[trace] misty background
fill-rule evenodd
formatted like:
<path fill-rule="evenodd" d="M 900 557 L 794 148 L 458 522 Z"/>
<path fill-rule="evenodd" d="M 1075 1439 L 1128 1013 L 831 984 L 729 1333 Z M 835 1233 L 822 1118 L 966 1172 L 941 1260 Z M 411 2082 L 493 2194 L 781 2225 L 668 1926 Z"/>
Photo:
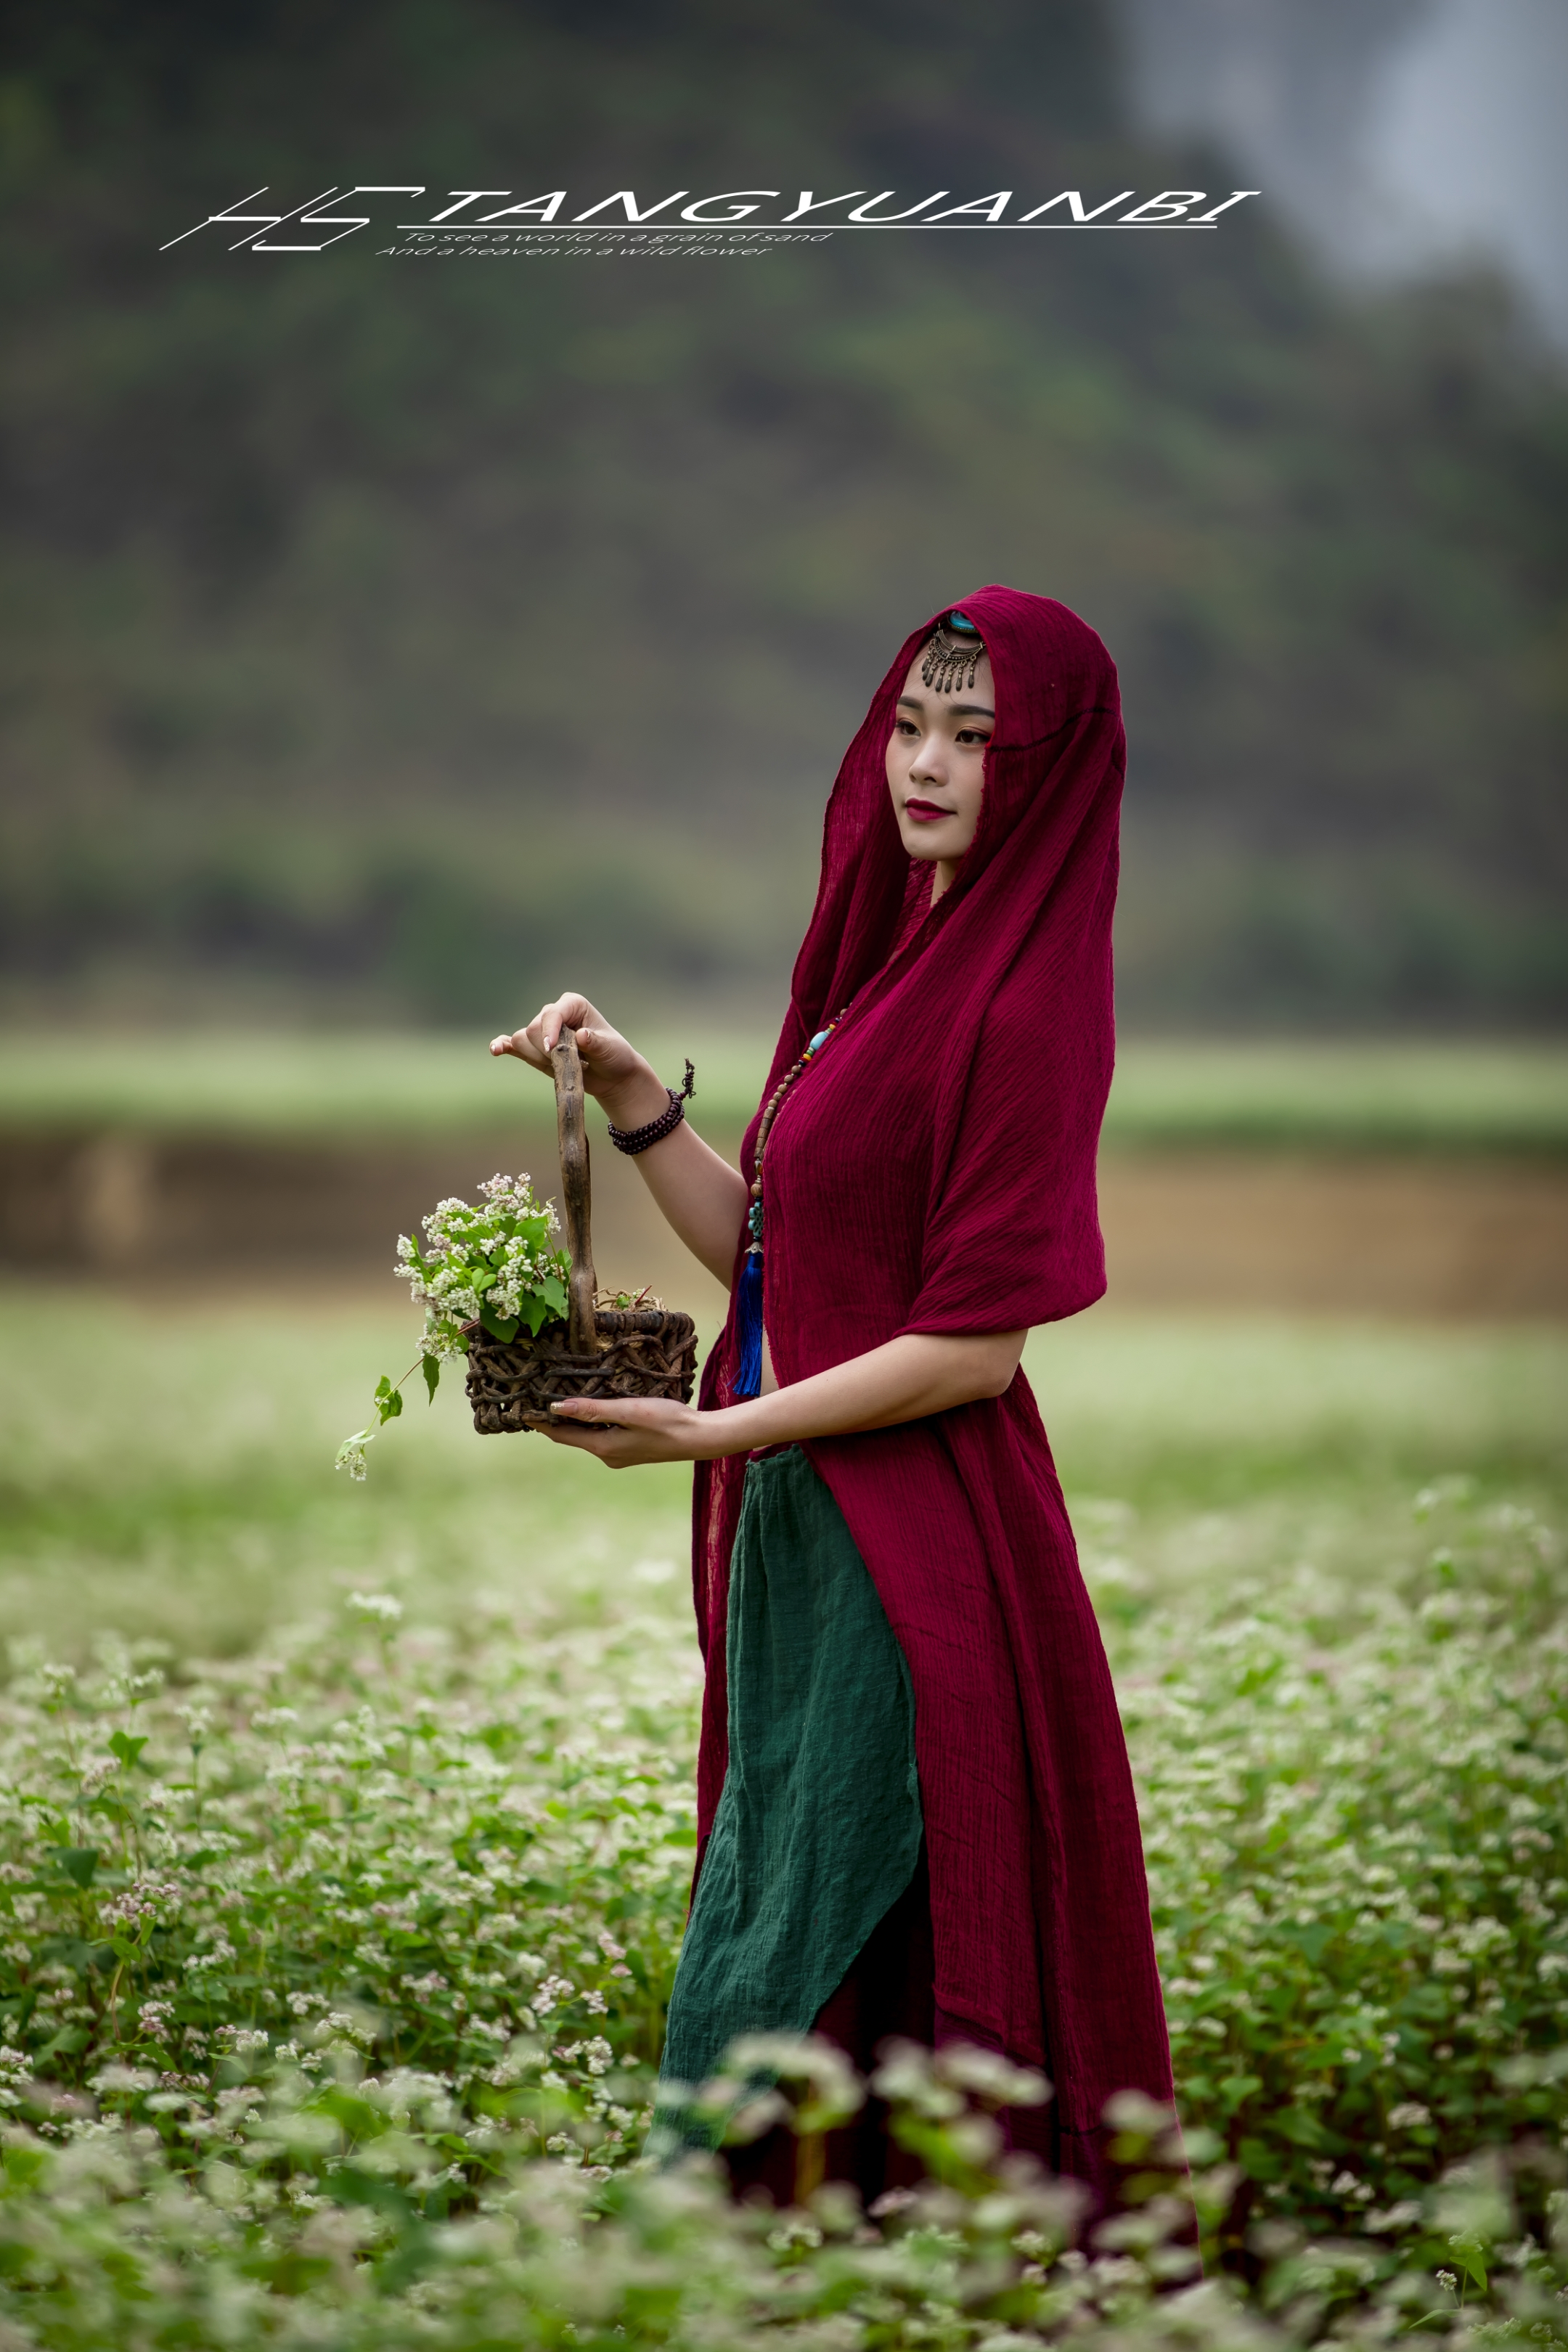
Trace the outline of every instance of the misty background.
<path fill-rule="evenodd" d="M 714 0 L 404 0 L 393 5 L 37 4 L 11 11 L 0 98 L 5 236 L 0 679 L 0 1003 L 18 1021 L 500 1024 L 559 985 L 747 1024 L 773 1013 L 811 900 L 823 799 L 871 688 L 912 620 L 990 578 L 1064 598 L 1102 632 L 1121 668 L 1131 745 L 1119 984 L 1126 1024 L 1147 1029 L 1559 1031 L 1568 1014 L 1568 820 L 1562 786 L 1568 535 L 1568 296 L 1562 233 L 1568 16 L 1549 0 L 1043 0 L 732 8 Z M 728 268 L 700 260 L 410 265 L 375 258 L 366 233 L 318 257 L 229 254 L 216 234 L 160 245 L 266 183 L 285 205 L 354 180 L 663 195 L 674 186 L 1032 192 L 1262 188 L 1206 236 L 851 236 Z"/>

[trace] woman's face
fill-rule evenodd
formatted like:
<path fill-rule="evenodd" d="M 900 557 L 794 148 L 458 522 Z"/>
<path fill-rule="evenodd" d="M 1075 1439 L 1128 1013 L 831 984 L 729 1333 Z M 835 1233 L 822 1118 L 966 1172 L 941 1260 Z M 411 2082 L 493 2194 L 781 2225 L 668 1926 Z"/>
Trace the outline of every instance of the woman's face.
<path fill-rule="evenodd" d="M 994 730 L 994 691 L 990 659 L 982 656 L 972 684 L 943 692 L 926 686 L 921 677 L 923 649 L 913 660 L 901 692 L 886 755 L 886 771 L 901 839 L 910 856 L 934 864 L 932 902 L 949 887 L 977 830 L 983 797 L 984 750 Z"/>

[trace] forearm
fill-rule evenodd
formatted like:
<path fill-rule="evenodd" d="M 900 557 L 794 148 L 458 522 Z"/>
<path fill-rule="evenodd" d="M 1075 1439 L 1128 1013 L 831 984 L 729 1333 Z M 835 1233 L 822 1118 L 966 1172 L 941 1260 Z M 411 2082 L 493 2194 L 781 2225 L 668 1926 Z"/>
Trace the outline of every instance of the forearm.
<path fill-rule="evenodd" d="M 661 1213 L 682 1243 L 728 1290 L 747 1207 L 747 1190 L 743 1177 L 682 1121 L 670 1134 L 635 1157 L 635 1165 Z M 611 1123 L 628 1129 L 658 1118 L 668 1104 L 668 1092 L 650 1069 L 633 1085 L 601 1098 Z"/>
<path fill-rule="evenodd" d="M 592 1452 L 610 1468 L 625 1468 L 650 1463 L 711 1459 L 811 1438 L 889 1427 L 1004 1393 L 1016 1370 L 1026 1331 L 961 1335 L 906 1334 L 818 1375 L 731 1407 L 702 1412 L 665 1399 L 569 1399 L 555 1405 L 548 1434 L 557 1443 Z"/>
<path fill-rule="evenodd" d="M 1025 1332 L 961 1336 L 906 1334 L 828 1370 L 741 1404 L 700 1414 L 695 1458 L 710 1458 L 810 1438 L 889 1427 L 1004 1392 L 1016 1373 Z"/>

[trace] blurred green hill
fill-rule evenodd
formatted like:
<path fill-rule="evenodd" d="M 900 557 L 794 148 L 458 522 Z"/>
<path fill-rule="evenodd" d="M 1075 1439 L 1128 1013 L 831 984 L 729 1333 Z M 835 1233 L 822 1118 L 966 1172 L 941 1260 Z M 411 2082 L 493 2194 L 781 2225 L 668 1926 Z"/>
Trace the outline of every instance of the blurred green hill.
<path fill-rule="evenodd" d="M 333 0 L 31 1 L 10 11 L 0 138 L 6 205 L 0 635 L 0 995 L 19 1013 L 499 1022 L 565 982 L 747 1020 L 775 998 L 810 900 L 822 799 L 870 688 L 910 620 L 989 578 L 1061 596 L 1102 631 L 1121 666 L 1131 747 L 1121 965 L 1124 1015 L 1141 1024 L 1552 1026 L 1568 1017 L 1568 822 L 1561 783 L 1568 575 L 1568 387 L 1482 278 L 1372 300 L 1326 289 L 1261 205 L 1239 206 L 1212 236 L 845 236 L 726 270 L 698 261 L 403 266 L 366 241 L 293 260 L 163 240 L 266 183 L 294 205 L 335 180 L 584 191 L 747 186 L 1055 191 L 1235 184 L 1224 158 L 1151 148 L 1126 129 L 1111 20 L 1089 0 L 733 6 L 718 0 Z"/>

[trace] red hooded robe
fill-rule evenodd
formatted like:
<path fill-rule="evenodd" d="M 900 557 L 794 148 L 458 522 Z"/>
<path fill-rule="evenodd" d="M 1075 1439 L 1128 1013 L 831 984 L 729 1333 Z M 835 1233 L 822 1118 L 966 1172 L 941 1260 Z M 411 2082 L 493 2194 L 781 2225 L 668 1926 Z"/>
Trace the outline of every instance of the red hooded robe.
<path fill-rule="evenodd" d="M 816 1032 L 847 1005 L 843 1025 L 784 1098 L 765 1156 L 765 1326 L 779 1381 L 795 1383 L 908 1332 L 962 1334 L 1035 1326 L 1080 1311 L 1105 1290 L 1094 1162 L 1114 1055 L 1110 940 L 1124 748 L 1115 668 L 1097 635 L 1058 602 L 991 585 L 961 602 L 991 655 L 997 706 L 979 830 L 952 887 L 922 919 L 931 870 L 902 849 L 883 766 L 898 694 L 931 624 L 914 631 L 896 656 L 845 759 L 826 811 L 820 886 L 763 1099 Z M 880 1432 L 812 1440 L 805 1450 L 838 1502 L 909 1663 L 915 1697 L 917 1754 L 929 1855 L 938 2038 L 968 2037 L 1047 2071 L 1056 2086 L 1054 2153 L 1063 2171 L 1096 2177 L 1096 2132 L 1107 2096 L 1129 2085 L 1168 2100 L 1170 2063 L 1131 1780 L 1111 1683 L 1041 1419 L 1021 1370 L 1005 1395 Z M 699 1775 L 700 1832 L 706 1838 L 726 1771 L 725 1630 L 729 1566 L 745 1464 L 736 1456 L 697 1468 L 693 1591 L 708 1675 Z M 730 1402 L 735 1359 L 733 1317 L 703 1371 L 702 1406 Z M 755 1120 L 742 1152 L 751 1180 Z"/>

